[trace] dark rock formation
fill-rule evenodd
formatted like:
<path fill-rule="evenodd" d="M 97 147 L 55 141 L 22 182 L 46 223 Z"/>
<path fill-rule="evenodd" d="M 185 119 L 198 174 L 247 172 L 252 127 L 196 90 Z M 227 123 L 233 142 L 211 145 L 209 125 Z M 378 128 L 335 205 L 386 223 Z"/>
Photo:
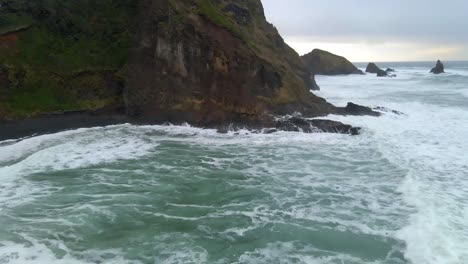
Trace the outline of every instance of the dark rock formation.
<path fill-rule="evenodd" d="M 268 128 L 281 129 L 273 117 L 298 112 L 309 118 L 343 112 L 309 91 L 319 89 L 312 74 L 295 51 L 287 45 L 274 27 L 266 21 L 261 0 L 225 1 L 203 0 L 184 1 L 180 0 L 99 0 L 82 1 L 60 0 L 36 1 L 25 0 L 1 1 L 6 3 L 0 10 L 0 14 L 8 18 L 0 23 L 0 65 L 6 65 L 0 73 L 0 120 L 41 119 L 44 114 L 54 112 L 65 118 L 85 118 L 89 114 L 77 115 L 64 114 L 82 112 L 100 116 L 99 109 L 109 109 L 105 115 L 120 115 L 122 109 L 127 117 L 112 119 L 141 124 L 170 123 L 179 124 L 186 122 L 199 127 L 218 128 L 233 124 L 251 129 Z M 339 74 L 360 73 L 355 67 L 343 58 L 319 50 L 319 57 L 330 64 L 321 73 Z M 350 127 L 331 121 L 310 121 L 323 131 L 349 133 Z M 298 125 L 298 120 L 289 122 Z"/>
<path fill-rule="evenodd" d="M 378 77 L 384 77 L 388 76 L 388 73 L 385 71 L 381 69 L 374 63 L 369 63 L 366 69 L 366 72 L 369 73 L 376 73 Z"/>
<path fill-rule="evenodd" d="M 298 109 L 303 109 L 311 116 L 323 115 L 331 111 L 334 107 L 309 91 L 318 88 L 303 66 L 298 54 L 285 44 L 275 28 L 266 21 L 260 1 L 196 1 L 197 12 L 193 13 L 191 3 L 182 1 L 177 5 L 169 4 L 167 0 L 142 0 L 138 24 L 137 45 L 130 51 L 129 72 L 126 94 L 128 114 L 138 119 L 164 119 L 171 122 L 175 122 L 181 119 L 198 126 L 204 126 L 214 123 L 230 123 L 240 119 L 257 120 L 266 114 L 285 113 L 284 109 L 294 105 Z M 173 22 L 176 15 L 178 20 Z"/>
<path fill-rule="evenodd" d="M 395 72 L 395 69 L 391 68 L 387 68 L 385 71 L 388 73 L 389 72 Z"/>
<path fill-rule="evenodd" d="M 395 114 L 398 115 L 405 115 L 404 113 L 399 111 L 390 109 L 385 107 L 377 106 L 379 107 L 374 107 L 373 110 L 389 113 Z"/>
<path fill-rule="evenodd" d="M 363 72 L 355 67 L 352 63 L 345 58 L 319 49 L 314 49 L 311 53 L 304 55 L 301 57 L 308 71 L 313 74 L 326 75 L 335 75 L 358 74 L 363 74 Z"/>
<path fill-rule="evenodd" d="M 317 91 L 315 90 L 320 90 L 320 88 L 318 84 L 316 82 L 315 75 L 311 75 L 311 79 L 310 90 Z"/>
<path fill-rule="evenodd" d="M 291 117 L 278 120 L 276 124 L 276 129 L 284 131 L 302 132 L 311 133 L 316 132 L 338 133 L 345 134 L 358 135 L 360 128 L 355 128 L 349 125 L 346 125 L 340 122 L 328 120 L 318 119 L 306 119 L 298 117 Z"/>
<path fill-rule="evenodd" d="M 347 115 L 362 115 L 375 116 L 379 116 L 382 114 L 380 113 L 375 111 L 368 107 L 359 105 L 349 102 L 346 107 L 339 108 L 339 106 L 336 110 L 336 114 Z"/>
<path fill-rule="evenodd" d="M 435 67 L 431 69 L 430 73 L 438 74 L 445 73 L 444 69 L 444 65 L 443 64 L 440 60 L 438 60 Z"/>

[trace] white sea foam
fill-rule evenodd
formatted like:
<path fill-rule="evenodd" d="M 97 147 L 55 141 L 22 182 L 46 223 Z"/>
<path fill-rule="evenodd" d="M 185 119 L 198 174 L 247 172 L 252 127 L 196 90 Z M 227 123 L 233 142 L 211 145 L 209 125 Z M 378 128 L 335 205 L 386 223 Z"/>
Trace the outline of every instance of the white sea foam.
<path fill-rule="evenodd" d="M 142 264 L 138 261 L 124 259 L 120 250 L 109 250 L 105 251 L 91 250 L 82 253 L 81 259 L 68 253 L 71 251 L 64 245 L 51 241 L 44 243 L 28 237 L 28 245 L 17 243 L 0 241 L 0 264 L 83 264 L 90 264 L 94 263 L 111 264 Z M 53 252 L 47 244 L 51 244 L 56 248 L 57 252 Z M 60 251 L 60 255 L 56 253 Z"/>
<path fill-rule="evenodd" d="M 125 125 L 102 128 L 83 129 L 29 138 L 15 143 L 11 141 L 0 146 L 0 211 L 31 203 L 37 196 L 44 197 L 53 192 L 46 183 L 29 181 L 37 174 L 96 167 L 152 156 L 151 160 L 132 169 L 112 168 L 100 168 L 99 173 L 94 173 L 89 187 L 101 184 L 110 188 L 131 188 L 135 182 L 114 183 L 110 179 L 119 173 L 145 177 L 147 168 L 171 172 L 176 184 L 191 186 L 193 182 L 184 181 L 187 177 L 199 181 L 213 182 L 215 178 L 207 172 L 228 172 L 242 175 L 242 180 L 227 177 L 222 179 L 226 185 L 248 192 L 264 194 L 246 202 L 235 201 L 223 205 L 164 202 L 166 211 L 154 211 L 152 206 L 139 208 L 137 203 L 126 204 L 145 217 L 193 224 L 228 219 L 247 219 L 244 225 L 233 224 L 216 231 L 216 225 L 201 225 L 196 229 L 214 239 L 220 236 L 230 241 L 245 237 L 268 224 L 296 226 L 306 231 L 315 231 L 313 223 L 335 234 L 364 235 L 405 242 L 405 258 L 413 263 L 430 264 L 455 264 L 468 263 L 468 207 L 468 154 L 468 109 L 463 98 L 453 98 L 449 105 L 442 97 L 464 92 L 461 85 L 456 87 L 456 91 L 446 91 L 453 86 L 453 78 L 464 78 L 464 71 L 437 77 L 428 74 L 425 68 L 415 69 L 397 69 L 398 78 L 378 78 L 374 76 L 317 77 L 321 88 L 320 95 L 339 105 L 345 105 L 347 101 L 373 106 L 382 106 L 402 112 L 406 115 L 387 113 L 381 118 L 331 116 L 330 118 L 363 127 L 363 135 L 355 137 L 329 134 L 308 134 L 281 132 L 269 135 L 253 134 L 247 132 L 219 134 L 214 130 L 204 130 L 187 126 L 139 126 Z M 352 254 L 325 252 L 300 242 L 291 241 L 267 244 L 242 254 L 236 263 L 402 263 L 394 255 L 374 261 L 357 257 Z M 0 242 L 0 263 L 135 263 L 124 259 L 122 251 L 96 252 L 72 252 L 62 245 L 65 255 L 53 252 L 48 244 L 30 239 L 28 243 Z M 184 243 L 174 241 L 171 235 L 157 238 L 158 263 L 209 263 L 209 252 L 195 243 L 190 236 L 182 236 Z M 107 221 L 118 221 L 117 211 L 86 204 L 70 208 L 82 214 L 87 212 L 105 214 Z M 165 151 L 173 150 L 174 146 L 183 145 L 198 149 L 184 148 L 171 158 L 178 162 L 164 163 Z M 95 200 L 129 198 L 135 195 L 88 194 Z M 146 186 L 156 186 L 164 176 L 153 172 L 151 176 L 142 180 Z M 199 163 L 187 169 L 182 162 L 199 157 Z M 223 153 L 215 157 L 211 152 Z M 222 258 L 215 263 L 224 263 Z M 208 153 L 198 154 L 205 149 Z"/>
<path fill-rule="evenodd" d="M 393 162 L 408 170 L 406 178 L 399 187 L 407 204 L 415 207 L 416 211 L 409 219 L 409 223 L 396 233 L 396 237 L 405 241 L 407 245 L 406 257 L 414 263 L 431 263 L 458 264 L 468 262 L 468 225 L 467 221 L 468 210 L 465 205 L 468 201 L 468 156 L 465 151 L 468 147 L 468 110 L 461 100 L 459 105 L 445 106 L 442 99 L 440 107 L 436 101 L 421 102 L 389 102 L 389 97 L 395 89 L 405 92 L 410 90 L 415 94 L 419 93 L 427 97 L 444 89 L 456 89 L 450 85 L 435 84 L 429 87 L 411 86 L 406 83 L 391 89 L 382 82 L 382 85 L 390 91 L 384 91 L 381 86 L 358 83 L 350 87 L 340 87 L 332 77 L 329 81 L 325 78 L 321 84 L 323 88 L 322 96 L 335 98 L 336 103 L 344 104 L 343 99 L 351 101 L 355 99 L 365 104 L 386 106 L 408 114 L 404 116 L 386 116 L 376 119 L 370 118 L 336 117 L 340 120 L 364 127 L 373 133 L 379 143 L 381 151 Z M 468 71 L 457 72 L 458 75 L 466 75 Z M 421 99 L 409 96 L 408 101 Z M 367 96 L 362 96 L 362 90 L 366 90 Z M 462 85 L 468 85 L 466 78 Z M 441 78 L 451 78 L 442 75 Z"/>

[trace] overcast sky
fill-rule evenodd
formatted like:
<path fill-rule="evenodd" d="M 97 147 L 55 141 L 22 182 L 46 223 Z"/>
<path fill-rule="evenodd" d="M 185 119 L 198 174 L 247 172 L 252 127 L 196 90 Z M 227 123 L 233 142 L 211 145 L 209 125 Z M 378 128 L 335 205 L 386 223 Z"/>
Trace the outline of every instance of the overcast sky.
<path fill-rule="evenodd" d="M 274 24 L 288 43 L 301 54 L 309 52 L 315 48 L 320 48 L 342 55 L 355 62 L 382 61 L 449 60 L 468 60 L 468 0 L 297 0 L 262 0 L 268 20 Z"/>

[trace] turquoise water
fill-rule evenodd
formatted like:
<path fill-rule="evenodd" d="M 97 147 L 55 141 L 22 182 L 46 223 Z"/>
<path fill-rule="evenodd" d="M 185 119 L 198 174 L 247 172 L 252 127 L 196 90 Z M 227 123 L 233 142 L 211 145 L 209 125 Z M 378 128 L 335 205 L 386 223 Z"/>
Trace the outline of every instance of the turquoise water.
<path fill-rule="evenodd" d="M 378 78 L 373 76 L 317 77 L 322 89 L 319 94 L 339 106 L 349 101 L 374 106 L 384 106 L 406 113 L 402 115 L 388 113 L 382 117 L 331 117 L 363 128 L 362 135 L 354 137 L 345 135 L 323 134 L 280 133 L 269 135 L 250 134 L 246 131 L 224 135 L 191 127 L 138 126 L 124 125 L 71 131 L 0 143 L 0 263 L 335 263 L 377 263 L 456 264 L 468 263 L 468 169 L 468 69 L 461 67 L 453 68 L 450 74 L 439 76 L 428 75 L 426 68 L 400 67 L 397 78 Z"/>

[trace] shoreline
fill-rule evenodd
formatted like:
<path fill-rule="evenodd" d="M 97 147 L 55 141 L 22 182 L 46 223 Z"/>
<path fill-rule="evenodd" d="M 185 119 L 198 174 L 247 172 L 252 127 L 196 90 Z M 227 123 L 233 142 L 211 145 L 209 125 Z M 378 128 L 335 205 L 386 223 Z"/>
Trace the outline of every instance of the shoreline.
<path fill-rule="evenodd" d="M 129 117 L 123 114 L 114 113 L 112 114 L 100 114 L 83 111 L 81 112 L 75 112 L 56 114 L 51 114 L 20 120 L 0 122 L 0 141 L 13 140 L 17 140 L 22 138 L 45 134 L 56 133 L 64 131 L 82 128 L 87 128 L 105 126 L 123 124 L 132 122 Z"/>
<path fill-rule="evenodd" d="M 39 135 L 55 133 L 82 128 L 102 127 L 106 126 L 123 124 L 142 125 L 153 125 L 172 124 L 177 125 L 187 123 L 182 117 L 176 117 L 164 119 L 158 119 L 133 118 L 120 111 L 84 111 L 63 112 L 46 114 L 35 117 L 25 119 L 8 121 L 0 121 L 0 141 L 18 140 Z M 280 131 L 284 131 L 304 133 L 334 133 L 354 135 L 359 135 L 360 128 L 333 120 L 318 118 L 311 119 L 306 117 L 298 116 L 283 116 L 279 117 L 269 116 L 264 116 L 263 118 L 255 121 L 247 119 L 241 119 L 211 123 L 190 124 L 196 127 L 207 129 L 217 129 L 218 133 L 225 133 L 242 129 L 247 129 L 255 133 L 274 133 Z M 353 109 L 348 108 L 346 111 L 352 112 Z M 342 108 L 343 113 L 346 109 Z"/>

